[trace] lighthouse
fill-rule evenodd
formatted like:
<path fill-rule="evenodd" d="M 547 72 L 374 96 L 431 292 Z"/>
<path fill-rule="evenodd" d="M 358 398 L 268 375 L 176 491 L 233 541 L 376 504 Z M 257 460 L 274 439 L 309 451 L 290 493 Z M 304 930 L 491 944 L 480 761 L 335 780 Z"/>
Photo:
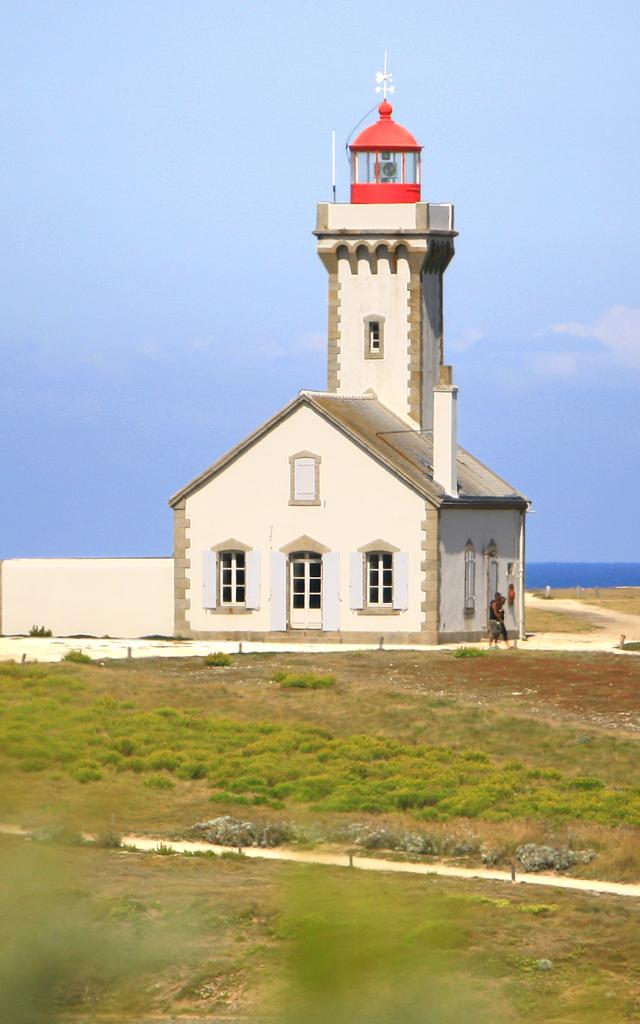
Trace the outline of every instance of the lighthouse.
<path fill-rule="evenodd" d="M 412 133 L 393 119 L 393 108 L 385 97 L 378 107 L 378 120 L 364 129 L 349 146 L 351 170 L 350 203 L 318 203 L 316 227 L 317 251 L 328 273 L 328 390 L 337 394 L 362 394 L 369 391 L 416 429 L 431 431 L 434 424 L 434 389 L 448 384 L 449 375 L 440 373 L 444 362 L 443 331 L 443 275 L 454 253 L 454 206 L 422 201 L 422 147 Z"/>
<path fill-rule="evenodd" d="M 397 644 L 479 640 L 486 633 L 489 604 L 497 589 L 516 595 L 507 609 L 506 627 L 523 635 L 524 518 L 529 499 L 456 444 L 456 391 L 450 366 L 444 365 L 443 316 L 443 275 L 454 253 L 454 207 L 426 200 L 422 144 L 392 116 L 386 68 L 377 78 L 385 84 L 376 117 L 349 145 L 351 176 L 349 202 L 318 203 L 316 224 L 317 250 L 328 274 L 328 390 L 305 390 L 170 498 L 175 517 L 175 631 L 193 639 L 291 640 L 379 643 L 380 637 Z"/>

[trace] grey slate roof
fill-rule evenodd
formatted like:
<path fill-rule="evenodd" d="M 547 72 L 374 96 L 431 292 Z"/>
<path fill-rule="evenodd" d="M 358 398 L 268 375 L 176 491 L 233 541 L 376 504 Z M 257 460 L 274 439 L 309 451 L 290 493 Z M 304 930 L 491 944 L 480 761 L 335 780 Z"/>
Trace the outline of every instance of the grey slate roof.
<path fill-rule="evenodd" d="M 345 396 L 320 392 L 303 391 L 273 417 L 173 496 L 168 503 L 174 506 L 204 485 L 279 423 L 302 405 L 310 406 L 368 453 L 435 506 L 483 505 L 521 508 L 528 504 L 527 498 L 461 447 L 457 448 L 458 498 L 449 497 L 433 479 L 433 441 L 431 432 L 421 432 L 412 428 L 373 396 Z"/>

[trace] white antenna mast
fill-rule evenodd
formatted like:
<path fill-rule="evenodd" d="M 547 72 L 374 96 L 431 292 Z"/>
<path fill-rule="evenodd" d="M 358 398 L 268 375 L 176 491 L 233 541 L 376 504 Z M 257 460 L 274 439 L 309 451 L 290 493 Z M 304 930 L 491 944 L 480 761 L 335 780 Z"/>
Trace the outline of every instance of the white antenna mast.
<path fill-rule="evenodd" d="M 331 137 L 332 147 L 332 164 L 331 168 L 332 172 L 332 188 L 333 202 L 336 203 L 336 133 L 335 129 L 332 129 Z"/>
<path fill-rule="evenodd" d="M 392 73 L 388 71 L 387 64 L 387 51 L 384 52 L 384 70 L 376 72 L 376 84 L 375 93 L 383 93 L 383 99 L 386 100 L 388 94 L 393 94 L 395 91 L 395 87 L 392 83 L 393 79 Z"/>

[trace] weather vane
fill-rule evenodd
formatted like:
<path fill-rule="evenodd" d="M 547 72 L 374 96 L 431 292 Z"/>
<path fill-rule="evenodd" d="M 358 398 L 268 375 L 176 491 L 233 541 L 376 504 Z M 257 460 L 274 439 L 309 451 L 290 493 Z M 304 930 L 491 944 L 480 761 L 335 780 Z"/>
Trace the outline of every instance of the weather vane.
<path fill-rule="evenodd" d="M 392 73 L 387 71 L 387 51 L 384 52 L 384 70 L 376 72 L 376 84 L 375 93 L 383 93 L 383 99 L 387 99 L 387 94 L 392 94 L 395 92 L 395 88 L 392 83 L 393 76 Z"/>

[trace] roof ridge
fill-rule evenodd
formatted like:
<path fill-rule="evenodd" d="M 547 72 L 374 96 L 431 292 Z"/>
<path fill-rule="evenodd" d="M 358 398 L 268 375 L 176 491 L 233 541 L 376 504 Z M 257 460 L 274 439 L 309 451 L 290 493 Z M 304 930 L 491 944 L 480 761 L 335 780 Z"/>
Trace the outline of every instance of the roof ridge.
<path fill-rule="evenodd" d="M 335 392 L 327 391 L 321 391 L 306 389 L 299 390 L 299 395 L 303 396 L 342 399 L 355 400 L 377 400 L 377 395 L 371 392 L 361 393 L 347 393 L 339 394 Z"/>

